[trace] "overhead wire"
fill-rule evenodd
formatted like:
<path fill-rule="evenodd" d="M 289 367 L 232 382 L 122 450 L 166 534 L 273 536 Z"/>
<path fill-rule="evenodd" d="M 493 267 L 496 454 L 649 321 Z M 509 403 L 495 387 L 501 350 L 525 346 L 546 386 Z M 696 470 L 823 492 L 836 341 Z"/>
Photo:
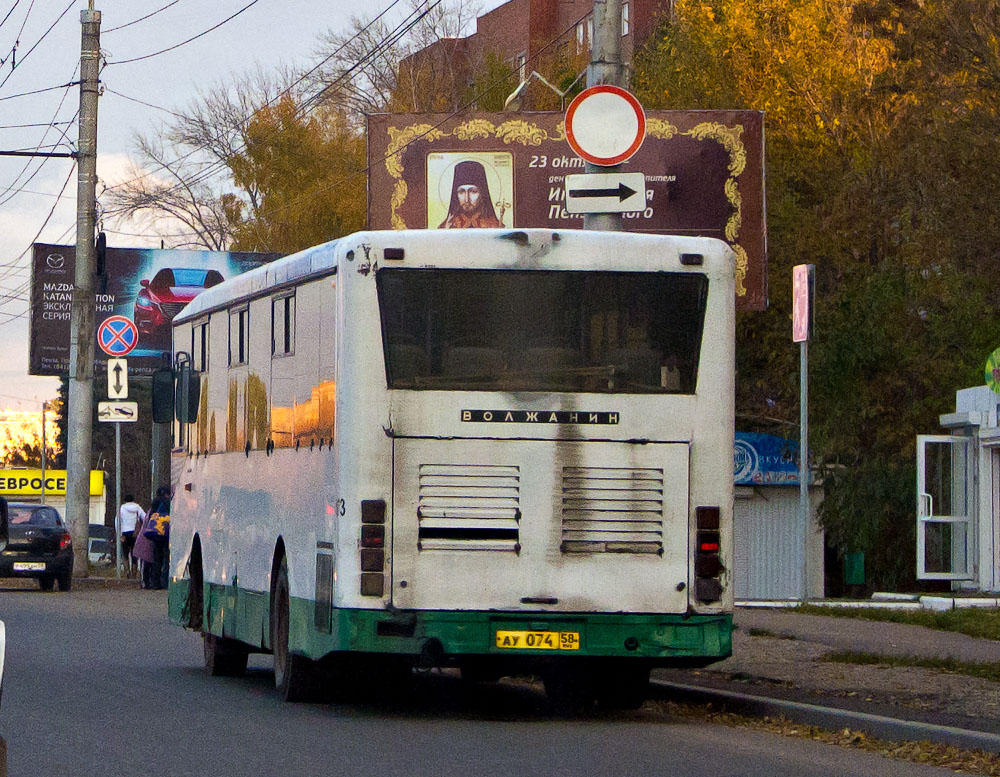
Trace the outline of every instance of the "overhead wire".
<path fill-rule="evenodd" d="M 185 118 L 184 115 L 164 107 L 160 106 L 126 95 L 105 85 L 104 88 L 105 91 L 127 100 L 141 105 L 168 113 L 179 118 Z"/>
<path fill-rule="evenodd" d="M 5 129 L 17 129 L 43 127 L 53 127 L 59 125 L 67 124 L 72 122 L 68 121 L 55 121 L 47 123 L 32 123 L 8 125 L 0 125 L 0 130 Z"/>
<path fill-rule="evenodd" d="M 10 17 L 19 4 L 21 0 L 15 0 L 15 1 L 11 8 L 0 22 L 0 29 L 4 24 Z"/>
<path fill-rule="evenodd" d="M 144 55 L 123 60 L 109 61 L 107 65 L 120 65 L 148 59 L 173 50 L 192 42 L 217 29 L 243 13 L 254 5 L 261 1 L 259 0 L 251 0 L 251 2 L 244 6 L 236 12 L 225 19 L 196 35 L 172 46 Z"/>
<path fill-rule="evenodd" d="M 12 191 L 22 176 L 29 168 L 33 160 L 29 159 L 15 177 L 11 184 L 0 192 L 0 197 Z M 63 94 L 52 116 L 51 124 L 55 122 L 63 105 L 69 94 L 69 84 Z M 21 186 L 26 186 L 38 173 L 50 158 L 43 158 L 34 172 Z M 64 139 L 72 123 L 79 114 L 79 107 L 72 117 L 61 131 L 60 139 Z M 8 198 L 0 200 L 0 206 L 9 201 L 19 192 L 15 191 Z M 39 142 L 41 145 L 48 136 L 49 131 L 47 128 Z M 77 63 L 71 76 L 71 81 L 76 75 L 79 65 Z"/>
<path fill-rule="evenodd" d="M 398 148 L 369 164 L 365 167 L 338 180 L 326 186 L 292 200 L 285 205 L 275 209 L 272 214 L 280 213 L 306 199 L 342 185 L 348 181 L 359 175 L 368 173 L 373 166 L 381 163 L 392 157 L 402 153 L 409 146 L 438 129 L 463 111 L 475 104 L 479 99 L 504 82 L 508 76 L 496 79 L 482 89 L 454 111 L 447 115 L 443 119 Z M 525 65 L 530 64 L 537 59 L 548 49 L 574 30 L 577 25 L 583 21 L 590 15 L 589 11 L 575 21 L 526 60 Z"/>
<path fill-rule="evenodd" d="M 181 0 L 172 0 L 172 2 L 141 17 L 121 25 L 101 31 L 104 35 L 115 32 L 143 21 L 150 18 L 171 7 Z"/>
<path fill-rule="evenodd" d="M 21 260 L 30 251 L 32 246 L 39 238 L 51 219 L 62 197 L 76 167 L 76 162 L 74 161 L 58 195 L 50 210 L 38 230 L 35 236 L 21 254 L 12 262 L 4 264 L 0 262 L 0 267 L 4 267 L 9 268 L 4 272 L 0 273 L 0 281 L 9 276 L 11 268 L 17 267 Z"/>
<path fill-rule="evenodd" d="M 393 0 L 389 5 L 333 52 L 312 68 L 304 73 L 298 78 L 249 114 L 241 118 L 240 124 L 248 122 L 257 111 L 272 105 L 303 81 L 317 71 L 339 53 L 348 45 L 369 29 L 394 8 L 402 0 Z M 120 188 L 136 182 L 187 159 L 208 148 L 208 144 L 202 144 L 171 161 L 166 163 L 162 163 L 139 176 L 106 187 L 105 191 Z M 217 161 L 209 164 L 216 170 L 220 170 L 226 165 Z M 105 86 L 106 91 L 125 96 Z M 175 114 L 180 118 L 186 118 L 179 114 Z M 198 182 L 207 179 L 202 177 Z M 412 11 L 407 18 L 413 15 Z"/>
<path fill-rule="evenodd" d="M 65 8 L 27 52 L 21 57 L 20 61 L 13 64 L 10 72 L 0 83 L 1 89 L 11 77 L 17 69 L 24 61 L 41 43 L 45 39 L 58 23 L 66 14 L 77 0 L 71 0 Z M 14 44 L 16 49 L 17 43 Z M 34 1 L 32 0 L 32 8 Z M 29 6 L 29 14 L 31 9 Z M 25 20 L 28 18 L 26 14 Z"/>
<path fill-rule="evenodd" d="M 349 76 L 399 40 L 436 6 L 443 0 L 424 0 L 424 4 L 431 3 L 422 10 L 417 6 L 384 38 L 380 41 L 357 62 L 343 72 L 334 82 L 326 85 L 315 94 L 305 100 L 296 110 L 296 114 L 305 114 L 318 104 L 318 98 Z M 373 25 L 400 1 L 395 0 L 386 9 L 373 19 L 340 47 L 263 105 L 257 111 L 274 104 L 278 99 L 315 72 L 341 51 L 350 43 Z M 227 166 L 225 161 L 218 160 L 209 164 L 203 170 L 181 183 L 169 187 L 164 193 L 171 193 L 185 186 L 197 185 L 208 180 Z M 108 188 L 118 188 L 143 178 L 191 156 L 208 147 L 202 145 L 176 159 L 171 163 L 163 164 L 142 176 L 120 183 Z M 246 142 L 238 145 L 233 151 L 238 152 L 246 148 Z M 249 121 L 254 113 L 242 118 L 241 123 Z"/>
<path fill-rule="evenodd" d="M 11 95 L 0 96 L 0 101 L 8 100 L 26 96 L 38 94 L 49 91 L 75 86 L 80 84 L 80 81 L 72 81 L 67 83 L 24 92 Z"/>

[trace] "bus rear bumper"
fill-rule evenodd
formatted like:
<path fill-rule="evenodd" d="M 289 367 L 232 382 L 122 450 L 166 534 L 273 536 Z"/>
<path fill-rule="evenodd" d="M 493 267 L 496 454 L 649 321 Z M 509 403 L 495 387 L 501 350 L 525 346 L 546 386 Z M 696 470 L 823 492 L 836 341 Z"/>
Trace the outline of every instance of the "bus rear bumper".
<path fill-rule="evenodd" d="M 473 656 L 633 658 L 643 659 L 654 666 L 704 665 L 730 657 L 732 650 L 732 614 L 558 613 L 486 611 L 400 611 L 336 608 L 319 618 L 315 601 L 292 598 L 290 637 L 294 651 L 316 659 L 339 652 L 407 655 L 446 664 Z M 261 643 L 268 630 L 268 595 L 219 585 L 205 584 L 205 631 L 243 641 L 249 646 L 266 651 L 271 646 Z M 187 624 L 187 580 L 172 582 L 167 600 L 171 619 L 175 624 Z"/>

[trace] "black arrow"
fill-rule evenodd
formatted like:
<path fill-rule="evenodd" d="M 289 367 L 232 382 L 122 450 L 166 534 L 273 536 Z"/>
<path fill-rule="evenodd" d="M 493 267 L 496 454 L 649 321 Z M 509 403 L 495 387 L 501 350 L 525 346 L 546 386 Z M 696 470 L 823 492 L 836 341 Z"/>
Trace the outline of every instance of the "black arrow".
<path fill-rule="evenodd" d="M 115 378 L 115 382 L 114 389 L 116 393 L 120 393 L 122 391 L 121 378 L 121 373 L 122 369 L 120 363 L 116 363 L 114 368 Z"/>
<path fill-rule="evenodd" d="M 621 182 L 616 188 L 596 189 L 577 189 L 569 191 L 569 196 L 575 198 L 604 198 L 617 196 L 620 203 L 637 192 Z"/>

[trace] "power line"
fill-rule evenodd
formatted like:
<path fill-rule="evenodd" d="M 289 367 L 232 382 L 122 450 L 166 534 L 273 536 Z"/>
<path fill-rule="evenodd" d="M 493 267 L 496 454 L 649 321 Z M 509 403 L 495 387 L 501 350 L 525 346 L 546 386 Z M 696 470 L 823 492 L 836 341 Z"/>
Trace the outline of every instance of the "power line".
<path fill-rule="evenodd" d="M 504 76 L 487 85 L 469 100 L 440 121 L 392 152 L 375 161 L 362 169 L 340 179 L 329 185 L 293 200 L 282 207 L 275 209 L 271 214 L 280 213 L 302 201 L 344 184 L 358 175 L 365 174 L 372 169 L 373 165 L 380 164 L 391 157 L 402 153 L 404 149 L 441 127 L 460 113 L 475 104 L 479 99 L 504 82 L 508 76 Z M 590 15 L 588 11 L 540 49 L 525 62 L 526 66 L 536 60 L 548 49 L 573 30 L 576 26 Z"/>
<path fill-rule="evenodd" d="M 377 22 L 402 0 L 394 0 L 385 9 L 326 58 L 276 94 L 274 98 L 265 102 L 262 106 L 241 119 L 241 124 L 250 120 L 256 111 L 268 107 L 287 94 L 296 86 L 318 70 Z M 154 174 L 188 158 L 199 152 L 208 148 L 208 144 L 202 144 L 168 163 L 162 163 L 140 176 L 107 187 L 104 191 L 120 188 Z M 217 162 L 209 164 L 209 168 L 220 166 L 216 169 L 224 168 L 224 163 Z M 107 91 L 124 96 L 106 87 Z M 174 114 L 181 118 L 186 118 L 179 114 Z"/>
<path fill-rule="evenodd" d="M 158 110 L 165 112 L 182 119 L 187 118 L 182 114 L 178 113 L 167 108 L 160 106 L 126 95 L 107 86 L 105 86 L 105 91 L 133 102 Z"/>
<path fill-rule="evenodd" d="M 0 264 L 0 267 L 14 268 L 26 254 L 30 251 L 32 246 L 39 238 L 52 217 L 57 206 L 76 168 L 76 163 L 74 162 L 65 180 L 57 198 L 35 236 L 30 242 L 27 248 L 10 264 Z M 6 273 L 0 275 L 0 280 L 2 280 L 10 275 L 9 268 Z"/>
<path fill-rule="evenodd" d="M 28 51 L 21 58 L 20 63 L 14 63 L 9 74 L 0 83 L 0 89 L 9 80 L 16 70 L 19 64 L 23 63 L 24 61 L 48 35 L 57 24 L 73 6 L 76 0 L 70 0 L 70 2 L 49 27 Z M 29 14 L 34 3 L 34 0 L 32 0 L 32 5 L 29 9 Z M 18 44 L 19 43 L 15 43 L 15 50 Z M 25 21 L 28 19 L 26 13 Z"/>
<path fill-rule="evenodd" d="M 17 7 L 21 0 L 15 0 L 14 4 L 4 17 L 3 20 L 0 20 L 0 28 L 7 21 Z"/>
<path fill-rule="evenodd" d="M 173 1 L 162 7 L 146 15 L 124 24 L 102 31 L 105 35 L 125 28 L 145 20 L 167 9 L 176 4 L 180 0 L 173 0 Z"/>
<path fill-rule="evenodd" d="M 34 123 L 10 125 L 0 125 L 0 129 L 19 129 L 24 128 L 47 127 L 54 127 L 57 125 L 62 125 L 71 123 L 71 121 L 57 121 L 46 123 Z"/>
<path fill-rule="evenodd" d="M 17 98 L 41 93 L 58 89 L 67 88 L 74 86 L 79 85 L 80 81 L 72 81 L 67 83 L 30 91 L 0 97 L 0 101 L 8 100 Z"/>
<path fill-rule="evenodd" d="M 139 61 L 157 56 L 164 53 L 171 51 L 198 39 L 220 27 L 238 16 L 260 1 L 261 0 L 250 0 L 252 1 L 230 16 L 211 27 L 194 36 L 174 45 L 152 53 L 128 59 L 115 61 L 106 63 L 109 65 L 119 65 Z"/>
<path fill-rule="evenodd" d="M 320 89 L 315 95 L 305 99 L 296 111 L 296 115 L 304 115 L 319 104 L 319 98 L 324 93 L 348 78 L 356 70 L 364 66 L 400 39 L 443 0 L 436 0 L 422 10 L 417 6 L 385 37 L 380 41 L 357 62 L 340 74 L 336 80 Z M 395 0 L 388 7 L 335 51 L 314 67 L 269 101 L 265 102 L 258 110 L 271 105 L 321 67 L 385 15 L 399 0 Z M 202 183 L 227 167 L 226 161 L 220 160 L 211 163 L 204 169 L 187 180 L 169 187 L 164 193 L 171 193 L 180 189 Z M 181 161 L 208 147 L 203 144 L 175 160 L 174 163 Z M 150 175 L 161 169 L 167 168 L 169 164 L 162 164 L 145 175 Z M 244 150 L 248 145 L 244 142 L 233 150 L 237 152 Z M 108 188 L 117 188 L 140 178 L 136 178 Z M 253 113 L 242 118 L 241 123 L 249 121 Z M 425 5 L 430 0 L 424 0 Z"/>

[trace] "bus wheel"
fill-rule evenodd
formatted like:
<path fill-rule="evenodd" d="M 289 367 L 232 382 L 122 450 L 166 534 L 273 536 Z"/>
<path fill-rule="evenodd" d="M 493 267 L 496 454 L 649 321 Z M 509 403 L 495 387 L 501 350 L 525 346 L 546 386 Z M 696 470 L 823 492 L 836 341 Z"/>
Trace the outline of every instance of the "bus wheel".
<path fill-rule="evenodd" d="M 246 672 L 249 652 L 243 644 L 237 641 L 217 636 L 207 632 L 202 634 L 203 638 L 204 666 L 211 676 L 227 676 L 236 677 L 243 676 Z"/>
<path fill-rule="evenodd" d="M 189 586 L 184 615 L 186 616 L 185 627 L 196 631 L 203 631 L 203 601 L 204 593 L 200 542 L 193 547 L 189 564 Z"/>
<path fill-rule="evenodd" d="M 554 710 L 560 714 L 578 714 L 585 711 L 593 704 L 595 697 L 595 690 L 591 673 L 588 666 L 558 665 L 550 668 L 543 673 L 543 681 L 546 694 Z"/>
<path fill-rule="evenodd" d="M 596 682 L 596 697 L 598 705 L 604 710 L 635 710 L 640 708 L 647 698 L 650 674 L 650 666 L 638 665 L 625 665 L 600 673 Z"/>
<path fill-rule="evenodd" d="M 271 642 L 273 651 L 275 687 L 286 702 L 296 702 L 309 701 L 317 692 L 316 671 L 314 663 L 306 657 L 292 653 L 289 648 L 290 616 L 290 596 L 287 575 L 287 562 L 282 558 L 276 581 L 271 614 Z"/>

